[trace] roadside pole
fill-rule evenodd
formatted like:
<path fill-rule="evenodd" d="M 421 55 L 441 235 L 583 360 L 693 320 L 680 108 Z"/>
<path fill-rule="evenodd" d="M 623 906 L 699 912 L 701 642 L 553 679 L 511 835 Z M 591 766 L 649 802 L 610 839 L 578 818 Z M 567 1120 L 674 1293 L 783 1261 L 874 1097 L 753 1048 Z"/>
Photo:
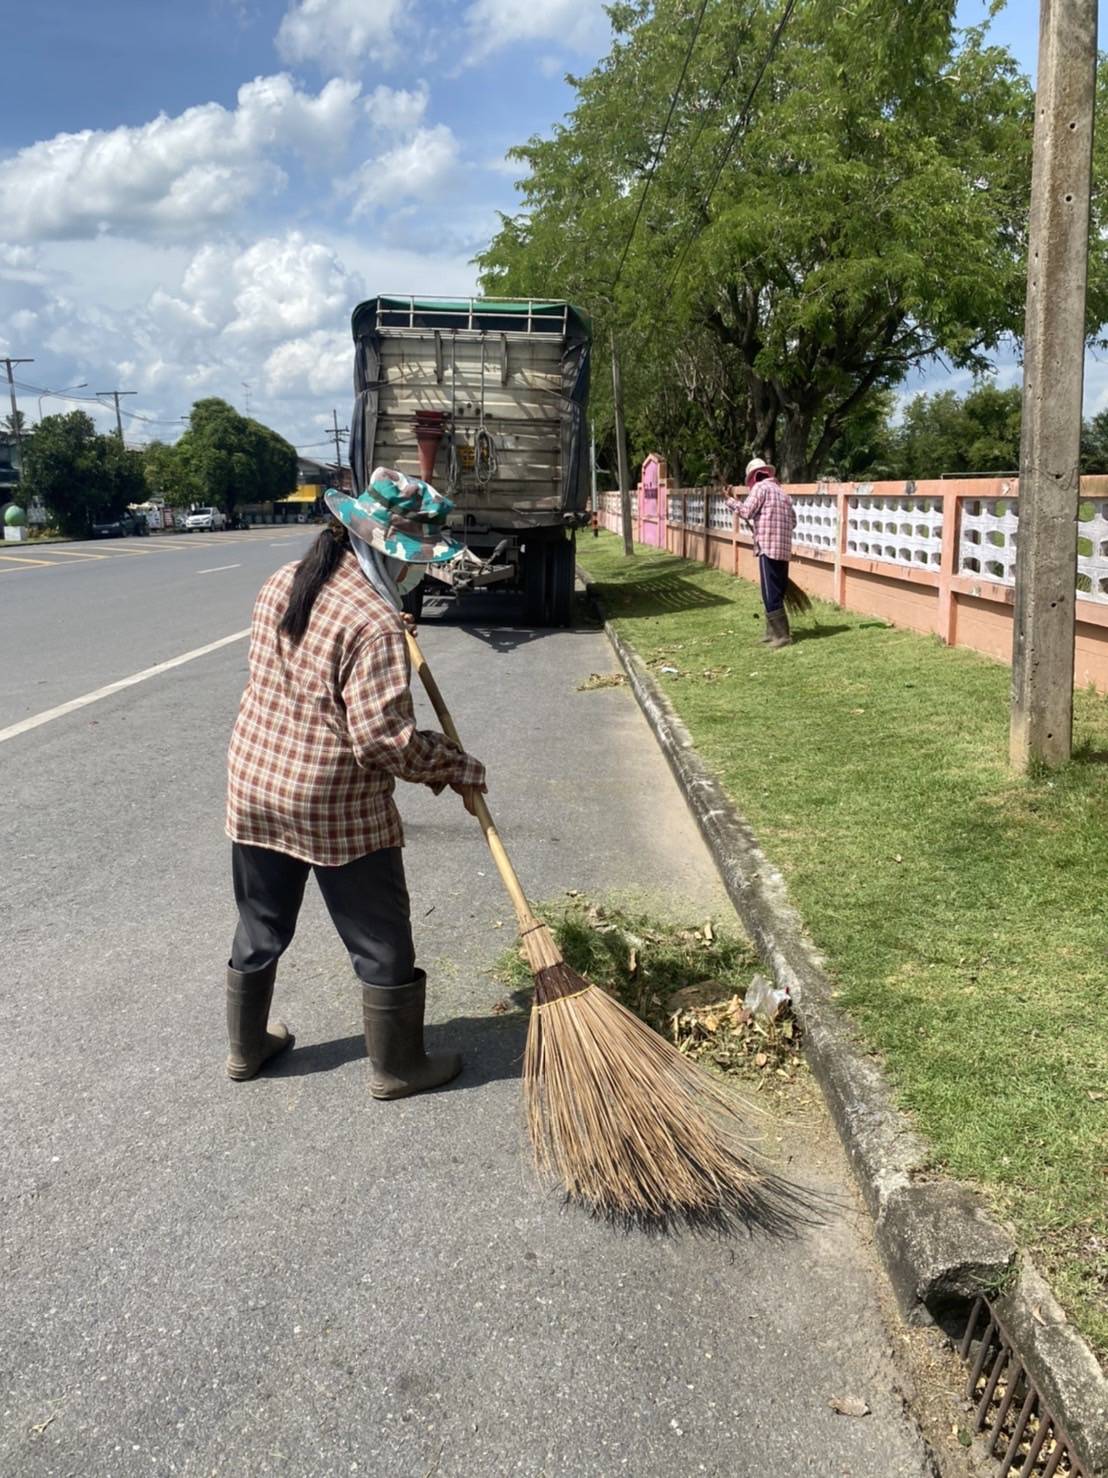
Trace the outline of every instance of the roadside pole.
<path fill-rule="evenodd" d="M 592 531 L 595 538 L 599 536 L 599 510 L 597 484 L 595 425 L 590 420 L 590 463 Z"/>
<path fill-rule="evenodd" d="M 111 396 L 114 401 L 118 439 L 122 445 L 124 441 L 124 437 L 119 400 L 121 396 L 135 395 L 139 392 L 115 389 L 96 392 L 97 396 Z"/>
<path fill-rule="evenodd" d="M 613 394 L 618 473 L 621 499 L 621 519 L 623 536 L 624 554 L 631 557 L 634 553 L 632 515 L 619 362 L 613 327 L 611 336 Z"/>
<path fill-rule="evenodd" d="M 1037 762 L 1056 767 L 1070 759 L 1072 748 L 1077 523 L 1092 147 L 1097 51 L 1097 0 L 1040 0 L 1040 43 L 1036 101 L 1026 308 L 1018 537 L 1013 638 L 1010 762 L 1020 772 Z"/>
<path fill-rule="evenodd" d="M 20 469 L 20 479 L 24 470 L 22 434 L 13 375 L 13 366 L 35 362 L 32 358 L 14 358 L 6 357 L 2 361 L 6 368 L 11 407 L 12 427 L 16 442 Z"/>

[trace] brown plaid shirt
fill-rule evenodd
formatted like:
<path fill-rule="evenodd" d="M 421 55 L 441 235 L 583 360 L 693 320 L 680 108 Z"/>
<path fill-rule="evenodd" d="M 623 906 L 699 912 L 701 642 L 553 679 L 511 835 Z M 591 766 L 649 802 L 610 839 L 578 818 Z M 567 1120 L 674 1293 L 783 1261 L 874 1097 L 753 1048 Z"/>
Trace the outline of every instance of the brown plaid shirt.
<path fill-rule="evenodd" d="M 286 607 L 296 565 L 283 566 L 264 585 L 254 606 L 249 657 L 250 674 L 230 743 L 226 832 L 233 840 L 279 851 L 318 865 L 339 866 L 378 849 L 403 845 L 402 827 L 393 796 L 396 777 L 415 783 L 484 785 L 484 768 L 440 734 L 416 729 L 410 687 L 410 668 L 401 619 L 372 588 L 349 551 L 315 601 L 306 631 L 297 645 L 277 629 Z"/>

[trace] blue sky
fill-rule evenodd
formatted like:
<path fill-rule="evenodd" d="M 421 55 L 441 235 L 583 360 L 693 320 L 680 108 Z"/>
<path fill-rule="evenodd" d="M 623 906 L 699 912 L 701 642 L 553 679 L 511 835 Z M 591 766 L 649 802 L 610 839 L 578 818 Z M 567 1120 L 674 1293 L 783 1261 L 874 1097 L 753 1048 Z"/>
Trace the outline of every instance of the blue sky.
<path fill-rule="evenodd" d="M 505 150 L 560 118 L 572 100 L 563 73 L 584 70 L 606 49 L 606 21 L 596 0 L 205 0 L 175 6 L 143 0 L 54 0 L 50 6 L 23 7 L 5 59 L 5 106 L 0 115 L 0 353 L 35 357 L 20 373 L 28 385 L 54 390 L 88 383 L 75 397 L 116 386 L 139 392 L 128 400 L 128 439 L 174 438 L 194 398 L 217 393 L 256 413 L 305 449 L 321 441 L 334 404 L 345 420 L 350 398 L 349 312 L 356 302 L 379 291 L 468 292 L 475 286 L 470 260 L 515 200 Z M 1037 39 L 1037 5 L 1014 0 L 994 21 L 994 33 L 1033 72 Z M 986 14 L 986 0 L 962 0 L 959 18 L 969 25 Z M 1089 394 L 1108 403 L 1108 381 L 1092 371 Z M 31 421 L 39 416 L 38 394 L 28 389 L 19 398 Z M 44 399 L 45 415 L 77 402 Z M 89 406 L 104 427 L 114 419 Z"/>

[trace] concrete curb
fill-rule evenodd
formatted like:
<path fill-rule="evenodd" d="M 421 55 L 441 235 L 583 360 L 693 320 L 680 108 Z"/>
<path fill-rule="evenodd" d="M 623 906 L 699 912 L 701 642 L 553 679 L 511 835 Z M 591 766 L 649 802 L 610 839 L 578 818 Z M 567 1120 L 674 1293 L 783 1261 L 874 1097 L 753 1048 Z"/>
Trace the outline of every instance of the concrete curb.
<path fill-rule="evenodd" d="M 941 1321 L 981 1293 L 993 1298 L 1029 1373 L 1078 1448 L 1092 1478 L 1108 1478 L 1108 1383 L 1090 1349 L 1070 1327 L 1041 1279 L 1026 1260 L 1018 1261 L 1013 1236 L 990 1215 L 980 1197 L 963 1185 L 928 1174 L 929 1149 L 895 1105 L 879 1065 L 861 1044 L 852 1025 L 834 1003 L 834 991 L 821 959 L 789 901 L 782 876 L 768 860 L 729 796 L 698 755 L 687 729 L 638 656 L 606 619 L 590 576 L 577 570 L 647 719 L 711 851 L 736 912 L 778 986 L 788 988 L 803 1034 L 806 1055 L 822 1090 L 875 1226 L 876 1241 L 901 1306 L 910 1322 Z"/>

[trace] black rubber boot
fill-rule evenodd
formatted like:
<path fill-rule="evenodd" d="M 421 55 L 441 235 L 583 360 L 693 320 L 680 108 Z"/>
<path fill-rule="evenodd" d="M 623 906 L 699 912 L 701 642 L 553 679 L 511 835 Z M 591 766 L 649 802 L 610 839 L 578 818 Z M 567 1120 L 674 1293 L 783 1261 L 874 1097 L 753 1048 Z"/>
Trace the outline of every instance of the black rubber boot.
<path fill-rule="evenodd" d="M 773 633 L 768 612 L 765 618 L 764 632 L 758 640 L 759 644 L 770 644 L 773 639 Z"/>
<path fill-rule="evenodd" d="M 228 1033 L 230 1049 L 227 1065 L 227 1075 L 238 1082 L 252 1079 L 268 1059 L 292 1046 L 294 1039 L 282 1022 L 275 1023 L 267 1030 L 269 1010 L 272 998 L 277 966 L 275 962 L 259 971 L 243 973 L 228 967 L 226 992 Z"/>
<path fill-rule="evenodd" d="M 786 611 L 782 608 L 767 615 L 771 634 L 771 638 L 768 644 L 771 649 L 778 649 L 792 644 L 792 640 Z"/>
<path fill-rule="evenodd" d="M 456 1053 L 428 1056 L 424 1048 L 423 1033 L 426 987 L 426 974 L 418 970 L 412 982 L 398 987 L 385 987 L 363 984 L 363 1016 L 366 1045 L 372 1068 L 370 1090 L 377 1099 L 397 1099 L 437 1087 L 455 1078 L 462 1069 L 462 1057 Z"/>

